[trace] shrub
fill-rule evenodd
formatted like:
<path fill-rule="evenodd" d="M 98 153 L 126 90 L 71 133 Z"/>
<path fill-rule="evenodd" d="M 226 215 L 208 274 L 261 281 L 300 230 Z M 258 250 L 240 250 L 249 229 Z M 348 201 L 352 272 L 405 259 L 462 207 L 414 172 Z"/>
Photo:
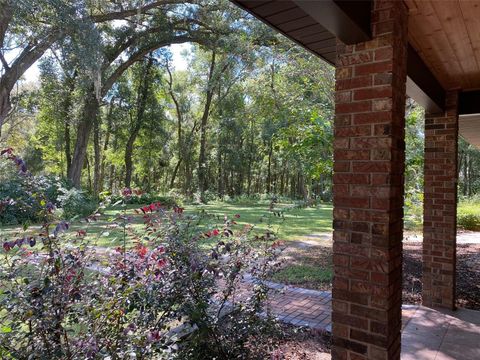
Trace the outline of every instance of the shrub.
<path fill-rule="evenodd" d="M 137 190 L 133 190 L 131 195 L 126 199 L 121 195 L 112 195 L 104 197 L 108 198 L 111 203 L 116 203 L 120 201 L 124 201 L 128 204 L 138 205 L 142 205 L 160 202 L 164 207 L 171 208 L 179 204 L 178 199 L 172 196 L 166 195 L 160 195 L 142 192 Z"/>
<path fill-rule="evenodd" d="M 48 196 L 53 193 L 56 183 L 52 178 L 41 176 L 26 176 L 26 174 L 16 171 L 16 169 L 8 163 L 2 163 L 0 166 L 1 179 L 0 177 L 0 225 L 12 225 L 23 224 L 29 222 L 40 222 L 44 220 L 41 211 L 47 203 L 53 203 Z"/>
<path fill-rule="evenodd" d="M 480 231 L 480 202 L 478 197 L 474 197 L 467 199 L 462 199 L 459 204 L 458 208 L 457 219 L 457 225 L 465 230 Z"/>
<path fill-rule="evenodd" d="M 457 220 L 458 226 L 465 230 L 478 231 L 480 231 L 480 213 L 475 214 L 471 213 L 459 213 L 457 217 Z"/>
<path fill-rule="evenodd" d="M 119 212 L 115 220 L 121 220 L 124 246 L 111 251 L 96 253 L 94 246 L 88 246 L 87 228 L 72 235 L 67 222 L 46 223 L 39 234 L 5 242 L 0 275 L 0 358 L 27 358 L 32 354 L 39 358 L 57 359 L 130 358 L 185 359 L 206 359 L 265 358 L 271 333 L 276 327 L 270 317 L 263 318 L 258 315 L 264 310 L 267 288 L 263 282 L 270 274 L 278 250 L 274 244 L 264 242 L 252 244 L 251 227 L 239 228 L 232 219 L 225 219 L 223 226 L 206 231 L 199 225 L 204 219 L 183 215 L 183 209 L 176 207 L 169 211 L 155 203 L 141 209 L 145 227 L 142 234 L 131 229 L 126 211 Z M 242 288 L 242 278 L 248 271 L 258 282 L 246 292 Z M 198 244 L 205 238 L 216 239 L 214 247 L 203 251 Z M 133 250 L 127 250 L 127 242 L 135 244 Z"/>
<path fill-rule="evenodd" d="M 84 192 L 76 188 L 73 187 L 69 189 L 65 188 L 59 188 L 58 193 L 57 201 L 58 205 L 63 211 L 62 217 L 65 219 L 71 219 L 75 217 L 85 217 L 93 213 L 96 209 L 98 205 L 96 201 L 94 200 Z"/>
<path fill-rule="evenodd" d="M 48 206 L 51 214 L 56 206 L 63 209 L 63 218 L 69 219 L 77 216 L 86 216 L 90 214 L 96 209 L 97 203 L 85 193 L 73 187 L 67 179 L 51 176 L 33 175 L 29 173 L 23 160 L 14 154 L 12 149 L 5 149 L 0 153 L 11 162 L 0 162 L 0 225 L 12 225 L 43 222 L 45 219 L 43 210 Z"/>

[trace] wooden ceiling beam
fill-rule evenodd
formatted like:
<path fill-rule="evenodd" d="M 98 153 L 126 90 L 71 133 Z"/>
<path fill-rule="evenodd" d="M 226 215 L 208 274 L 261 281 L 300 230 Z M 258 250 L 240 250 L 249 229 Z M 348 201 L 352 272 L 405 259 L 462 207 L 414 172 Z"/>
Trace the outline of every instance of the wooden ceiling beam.
<path fill-rule="evenodd" d="M 423 107 L 424 107 L 427 112 L 434 113 L 439 113 L 444 111 L 445 107 L 445 91 L 440 83 L 420 57 L 414 48 L 409 43 L 408 47 L 407 64 L 407 95 L 412 98 Z"/>
<path fill-rule="evenodd" d="M 370 27 L 371 21 L 371 12 L 374 1 L 368 0 L 349 1 L 327 0 L 318 1 L 304 0 L 293 0 L 294 3 L 308 14 L 332 34 L 334 35 L 344 43 L 349 45 L 365 41 L 371 39 L 371 31 Z"/>
<path fill-rule="evenodd" d="M 480 90 L 473 91 L 469 91 L 461 92 L 459 96 L 459 114 L 462 115 L 480 114 Z"/>

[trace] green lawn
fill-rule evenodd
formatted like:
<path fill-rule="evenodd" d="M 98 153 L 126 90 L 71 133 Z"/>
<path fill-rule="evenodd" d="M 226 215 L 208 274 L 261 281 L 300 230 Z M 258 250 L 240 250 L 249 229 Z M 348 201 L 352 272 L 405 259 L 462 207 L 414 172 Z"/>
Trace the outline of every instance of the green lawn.
<path fill-rule="evenodd" d="M 256 233 L 261 234 L 268 230 L 275 232 L 280 240 L 290 241 L 295 240 L 301 240 L 306 236 L 311 234 L 331 231 L 332 205 L 318 205 L 317 207 L 297 208 L 292 209 L 293 203 L 281 203 L 276 205 L 276 211 L 281 212 L 282 216 L 276 216 L 270 212 L 268 202 L 246 203 L 235 204 L 224 202 L 212 202 L 206 205 L 185 205 L 185 216 L 203 217 L 201 223 L 205 230 L 223 226 L 223 216 L 231 217 L 238 223 L 237 228 L 247 224 L 253 225 Z M 128 226 L 141 234 L 143 229 L 143 217 L 135 213 L 134 209 L 138 209 L 142 205 L 128 205 L 124 207 L 117 205 L 103 210 L 103 214 L 97 222 L 86 223 L 78 220 L 71 223 L 70 233 L 74 237 L 78 230 L 87 229 L 87 235 L 92 245 L 109 247 L 122 245 L 123 241 L 123 221 L 116 218 L 124 214 L 131 217 Z M 2 241 L 31 234 L 38 232 L 40 226 L 34 225 L 25 231 L 19 226 L 8 226 L 0 227 L 0 237 Z M 115 222 L 121 226 L 115 227 L 111 224 Z M 237 214 L 241 217 L 233 218 Z"/>
<path fill-rule="evenodd" d="M 185 216 L 199 219 L 201 225 L 206 231 L 222 227 L 225 216 L 236 221 L 235 227 L 239 229 L 248 224 L 254 226 L 253 231 L 260 236 L 269 230 L 277 234 L 277 238 L 284 241 L 312 241 L 329 248 L 332 242 L 316 238 L 315 234 L 332 232 L 332 205 L 322 204 L 312 207 L 299 208 L 293 203 L 280 203 L 275 206 L 274 213 L 269 210 L 269 202 L 265 201 L 242 203 L 231 203 L 218 201 L 203 205 L 185 205 Z M 76 238 L 77 230 L 87 229 L 87 241 L 92 245 L 106 247 L 119 246 L 123 244 L 123 230 L 122 222 L 117 216 L 125 214 L 131 218 L 127 226 L 142 235 L 143 229 L 143 217 L 133 211 L 142 205 L 129 205 L 125 206 L 117 205 L 103 210 L 99 221 L 87 224 L 83 221 L 72 221 L 69 233 L 73 242 Z M 276 274 L 273 280 L 294 284 L 310 286 L 316 283 L 330 282 L 331 276 L 331 266 L 316 262 L 314 257 L 309 257 L 313 252 L 300 257 L 301 253 L 296 253 L 296 260 L 286 262 L 284 267 Z M 41 226 L 35 225 L 25 231 L 19 226 L 8 226 L 0 228 L 0 240 L 4 241 L 37 233 Z M 203 247 L 210 247 L 217 239 L 203 240 Z M 112 227 L 112 222 L 117 222 L 120 226 Z M 134 245 L 130 242 L 127 246 Z"/>
<path fill-rule="evenodd" d="M 274 212 L 281 212 L 282 216 L 276 216 L 269 211 L 269 206 L 267 202 L 235 204 L 223 202 L 212 202 L 206 205 L 188 206 L 186 208 L 187 214 L 193 214 L 204 209 L 208 214 L 218 215 L 221 219 L 215 223 L 220 227 L 224 215 L 231 218 L 237 213 L 241 218 L 235 219 L 239 225 L 250 224 L 254 225 L 259 233 L 269 230 L 274 231 L 280 240 L 288 241 L 301 240 L 306 236 L 316 233 L 332 232 L 332 206 L 323 204 L 317 205 L 316 207 L 296 208 L 291 208 L 295 205 L 291 203 L 281 203 L 276 205 Z"/>
<path fill-rule="evenodd" d="M 331 267 L 324 267 L 309 265 L 290 265 L 283 268 L 277 272 L 273 276 L 273 280 L 277 282 L 301 285 L 307 285 L 325 283 L 330 283 L 333 276 L 333 272 Z"/>
<path fill-rule="evenodd" d="M 277 238 L 287 242 L 288 246 L 284 253 L 285 262 L 283 267 L 273 276 L 272 280 L 300 286 L 321 289 L 328 289 L 332 279 L 331 246 L 331 239 L 324 235 L 332 232 L 332 206 L 328 204 L 322 204 L 312 207 L 296 207 L 294 203 L 282 203 L 276 204 L 274 211 L 276 215 L 269 210 L 269 201 L 237 203 L 215 201 L 204 205 L 185 205 L 185 216 L 196 218 L 205 231 L 222 227 L 224 215 L 237 222 L 236 229 L 240 229 L 247 224 L 253 225 L 255 233 L 260 235 L 269 230 L 277 234 Z M 103 214 L 98 222 L 88 224 L 77 221 L 73 222 L 69 231 L 73 240 L 78 230 L 87 229 L 89 242 L 93 245 L 105 247 L 119 246 L 123 244 L 123 232 L 122 221 L 117 219 L 119 214 L 125 214 L 131 217 L 128 226 L 139 234 L 143 234 L 143 220 L 142 215 L 136 214 L 134 209 L 138 209 L 142 205 L 128 205 L 124 207 L 119 206 L 103 209 Z M 26 235 L 31 232 L 38 231 L 39 226 L 33 226 L 25 232 L 18 226 L 0 227 L 0 240 L 6 240 Z M 459 203 L 459 214 L 471 213 L 479 214 L 479 204 Z M 218 238 L 204 239 L 202 245 L 207 248 L 211 246 Z M 115 228 L 111 228 L 111 223 L 115 221 L 121 225 Z M 133 246 L 132 242 L 126 246 Z"/>

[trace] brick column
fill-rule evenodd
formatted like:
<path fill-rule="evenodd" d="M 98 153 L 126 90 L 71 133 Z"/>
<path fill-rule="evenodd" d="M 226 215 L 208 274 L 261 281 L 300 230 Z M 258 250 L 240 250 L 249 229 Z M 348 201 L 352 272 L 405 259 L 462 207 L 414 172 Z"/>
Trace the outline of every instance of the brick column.
<path fill-rule="evenodd" d="M 403 1 L 375 0 L 372 16 L 372 27 L 373 37 L 371 41 L 350 46 L 337 45 L 335 141 L 334 139 L 334 238 L 333 251 L 334 273 L 332 310 L 333 334 L 332 359 L 400 359 L 402 260 L 403 200 L 405 101 L 407 38 L 407 12 Z"/>
<path fill-rule="evenodd" d="M 447 92 L 446 109 L 445 114 L 435 115 L 427 114 L 425 122 L 424 208 L 423 249 L 423 305 L 431 307 L 439 306 L 455 309 L 456 268 L 456 226 L 457 192 L 458 133 L 458 91 Z"/>

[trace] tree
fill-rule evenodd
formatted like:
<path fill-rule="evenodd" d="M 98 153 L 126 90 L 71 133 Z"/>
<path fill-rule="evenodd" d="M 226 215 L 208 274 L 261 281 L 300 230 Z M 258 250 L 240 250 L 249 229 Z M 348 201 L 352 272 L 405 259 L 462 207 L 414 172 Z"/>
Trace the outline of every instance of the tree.
<path fill-rule="evenodd" d="M 101 100 L 110 90 L 114 84 L 125 71 L 136 62 L 141 60 L 144 56 L 153 51 L 169 45 L 190 42 L 194 42 L 206 44 L 213 35 L 218 36 L 214 29 L 207 25 L 208 21 L 203 22 L 196 19 L 202 14 L 211 15 L 209 11 L 202 8 L 197 12 L 193 9 L 180 6 L 179 10 L 167 6 L 156 8 L 155 15 L 149 14 L 150 20 L 145 30 L 137 31 L 128 26 L 117 29 L 106 28 L 112 39 L 110 42 L 103 45 L 104 60 L 99 73 L 97 82 L 91 82 L 87 88 L 82 115 L 77 128 L 77 138 L 72 159 L 71 171 L 69 176 L 75 186 L 80 187 L 81 173 L 84 165 L 88 142 L 91 131 L 101 105 Z M 118 60 L 122 54 L 127 54 L 128 58 Z"/>
<path fill-rule="evenodd" d="M 152 86 L 154 82 L 154 70 L 153 72 L 154 61 L 153 54 L 150 54 L 150 56 L 142 61 L 137 71 L 137 77 L 136 82 L 138 82 L 136 96 L 135 114 L 131 116 L 132 120 L 131 122 L 130 133 L 126 144 L 125 155 L 125 187 L 130 188 L 131 184 L 133 165 L 132 161 L 133 147 L 139 133 L 142 128 L 147 117 L 148 106 L 155 106 L 156 101 L 155 92 L 152 91 Z"/>
<path fill-rule="evenodd" d="M 58 41 L 65 38 L 70 38 L 75 45 L 74 51 L 82 58 L 82 63 L 86 69 L 95 70 L 98 51 L 97 45 L 100 41 L 99 35 L 96 28 L 93 24 L 100 24 L 117 20 L 135 18 L 148 13 L 156 8 L 167 5 L 181 3 L 177 0 L 164 0 L 148 1 L 138 8 L 131 8 L 129 2 L 123 5 L 123 1 L 86 3 L 72 0 L 24 0 L 20 1 L 8 0 L 0 0 L 0 61 L 1 65 L 0 90 L 0 136 L 3 124 L 12 110 L 11 93 L 16 83 L 27 70 L 50 48 Z M 10 63 L 6 59 L 6 53 L 16 50 L 18 54 Z"/>

